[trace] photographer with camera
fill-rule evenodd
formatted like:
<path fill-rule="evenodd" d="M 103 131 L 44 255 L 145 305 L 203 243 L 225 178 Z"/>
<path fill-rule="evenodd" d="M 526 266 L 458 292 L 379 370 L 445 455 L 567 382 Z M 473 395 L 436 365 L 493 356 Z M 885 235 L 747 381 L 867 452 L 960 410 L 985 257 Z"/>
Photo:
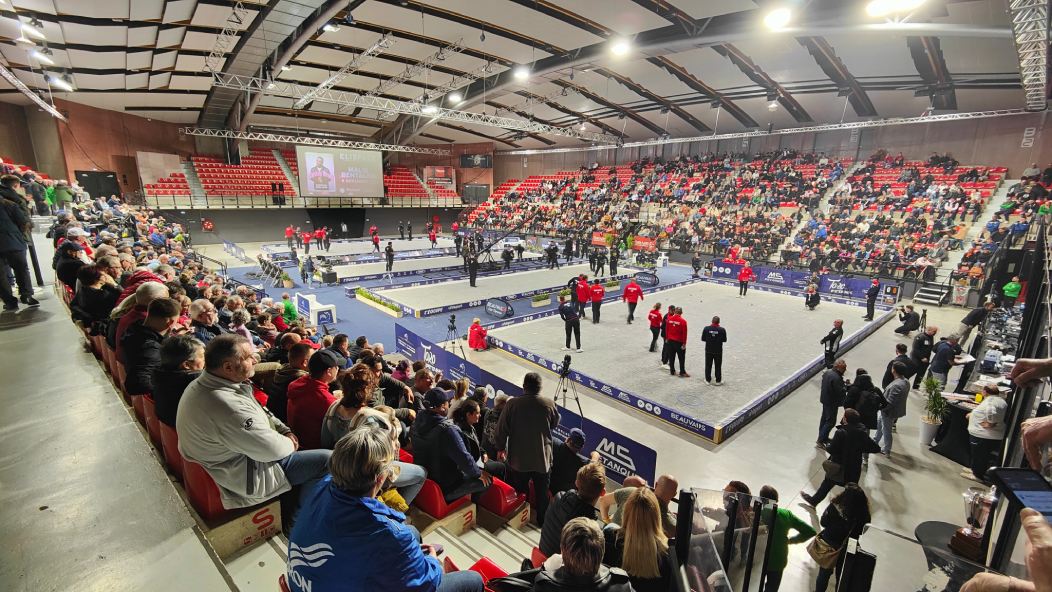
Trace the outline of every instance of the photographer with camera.
<path fill-rule="evenodd" d="M 894 330 L 895 333 L 908 337 L 910 333 L 920 328 L 920 315 L 914 311 L 913 305 L 906 305 L 899 308 L 899 319 L 902 325 Z"/>

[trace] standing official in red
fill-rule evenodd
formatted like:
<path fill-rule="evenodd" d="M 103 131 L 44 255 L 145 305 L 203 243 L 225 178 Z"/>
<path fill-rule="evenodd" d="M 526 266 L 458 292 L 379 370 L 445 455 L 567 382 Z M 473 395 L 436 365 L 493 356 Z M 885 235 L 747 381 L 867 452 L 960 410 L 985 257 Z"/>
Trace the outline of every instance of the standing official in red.
<path fill-rule="evenodd" d="M 296 233 L 295 228 L 290 224 L 284 231 L 287 243 L 290 250 L 294 247 Z"/>
<path fill-rule="evenodd" d="M 590 296 L 593 315 L 593 324 L 598 324 L 600 321 L 600 308 L 602 304 L 602 301 L 605 296 L 605 289 L 601 283 L 600 279 L 596 277 L 590 289 Z"/>
<path fill-rule="evenodd" d="M 379 235 L 374 233 L 371 239 L 374 246 L 374 251 L 378 253 L 380 252 L 380 239 Z"/>
<path fill-rule="evenodd" d="M 681 315 L 683 310 L 678 307 L 671 307 L 672 311 L 666 320 L 666 342 L 665 349 L 671 375 L 676 376 L 676 360 L 678 356 L 680 368 L 679 377 L 689 378 L 689 374 L 685 372 L 685 352 L 688 328 L 686 320 Z"/>
<path fill-rule="evenodd" d="M 434 229 L 429 231 L 428 236 L 432 248 L 437 248 L 437 235 Z"/>
<path fill-rule="evenodd" d="M 648 314 L 649 327 L 652 334 L 652 340 L 649 348 L 649 352 L 656 352 L 656 343 L 660 335 L 662 326 L 663 316 L 661 312 L 661 302 L 655 304 Z"/>
<path fill-rule="evenodd" d="M 314 230 L 314 236 L 316 247 L 319 250 L 323 249 L 324 244 L 325 232 L 324 227 L 320 227 Z"/>
<path fill-rule="evenodd" d="M 751 266 L 747 260 L 738 274 L 739 288 L 739 294 L 738 298 L 742 298 L 746 296 L 748 290 L 749 282 L 753 281 L 757 278 Z"/>
<path fill-rule="evenodd" d="M 627 323 L 632 324 L 634 317 L 634 312 L 639 301 L 644 300 L 642 288 L 632 278 L 623 290 L 622 296 L 622 300 L 628 304 L 628 312 Z"/>
<path fill-rule="evenodd" d="M 587 278 L 586 274 L 581 274 L 578 279 L 575 291 L 577 298 L 577 303 L 578 315 L 582 318 L 587 318 L 585 314 L 587 305 L 590 301 L 591 290 Z"/>
<path fill-rule="evenodd" d="M 304 249 L 304 254 L 309 254 L 311 241 L 312 237 L 312 232 L 308 231 L 302 231 L 300 235 L 301 242 Z"/>

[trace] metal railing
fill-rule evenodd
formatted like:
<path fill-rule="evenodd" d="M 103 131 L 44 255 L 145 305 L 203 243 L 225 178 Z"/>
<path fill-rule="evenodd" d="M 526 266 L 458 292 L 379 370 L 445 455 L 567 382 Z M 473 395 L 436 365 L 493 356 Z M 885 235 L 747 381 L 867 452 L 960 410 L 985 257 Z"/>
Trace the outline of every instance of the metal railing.
<path fill-rule="evenodd" d="M 145 206 L 155 209 L 177 210 L 200 209 L 267 209 L 300 208 L 424 207 L 463 207 L 461 198 L 416 197 L 304 197 L 257 195 L 234 196 L 196 195 L 147 195 L 142 198 Z"/>

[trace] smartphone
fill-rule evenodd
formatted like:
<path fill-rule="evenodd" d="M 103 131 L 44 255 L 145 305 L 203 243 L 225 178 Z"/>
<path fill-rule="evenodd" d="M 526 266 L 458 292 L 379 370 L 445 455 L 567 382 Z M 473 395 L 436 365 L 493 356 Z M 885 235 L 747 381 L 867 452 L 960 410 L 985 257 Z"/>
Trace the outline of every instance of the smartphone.
<path fill-rule="evenodd" d="M 1041 513 L 1046 519 L 1052 522 L 1052 486 L 1037 472 L 1031 469 L 1015 468 L 994 468 L 986 473 L 997 486 L 999 491 L 1004 493 L 1014 502 L 1022 507 L 1029 507 Z"/>

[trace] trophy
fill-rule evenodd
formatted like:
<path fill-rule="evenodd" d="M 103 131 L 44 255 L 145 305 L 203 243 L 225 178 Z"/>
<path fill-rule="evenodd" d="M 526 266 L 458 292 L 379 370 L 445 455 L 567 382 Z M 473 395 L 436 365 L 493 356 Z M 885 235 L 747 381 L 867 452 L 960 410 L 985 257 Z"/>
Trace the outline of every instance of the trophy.
<path fill-rule="evenodd" d="M 951 549 L 958 554 L 971 560 L 979 562 L 983 561 L 982 552 L 982 545 L 983 531 L 990 516 L 995 499 L 995 495 L 991 490 L 984 487 L 971 487 L 961 494 L 964 501 L 966 522 L 967 526 L 957 529 L 950 542 Z"/>

